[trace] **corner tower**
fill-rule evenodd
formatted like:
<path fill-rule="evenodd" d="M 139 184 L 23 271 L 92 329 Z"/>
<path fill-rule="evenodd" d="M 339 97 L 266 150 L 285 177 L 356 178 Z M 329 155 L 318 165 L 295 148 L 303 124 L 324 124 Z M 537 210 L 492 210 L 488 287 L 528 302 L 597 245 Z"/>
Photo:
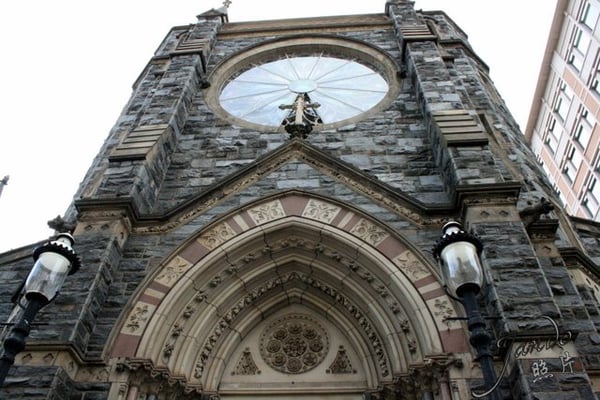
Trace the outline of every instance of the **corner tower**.
<path fill-rule="evenodd" d="M 7 391 L 22 394 L 18 378 L 32 372 L 48 378 L 41 389 L 48 398 L 67 398 L 90 393 L 107 399 L 296 399 L 467 399 L 472 391 L 481 392 L 481 373 L 471 348 L 461 303 L 447 294 L 431 252 L 445 221 L 458 220 L 483 240 L 486 283 L 478 300 L 489 319 L 488 330 L 504 345 L 495 352 L 497 374 L 506 366 L 498 391 L 514 398 L 531 398 L 558 391 L 589 399 L 598 362 L 597 305 L 569 274 L 574 270 L 597 282 L 598 249 L 584 247 L 597 241 L 593 227 L 579 221 L 585 239 L 557 205 L 550 190 L 490 78 L 486 64 L 472 51 L 463 32 L 442 12 L 415 11 L 412 1 L 387 1 L 383 14 L 229 23 L 225 8 L 202 13 L 195 24 L 172 28 L 138 79 L 131 98 L 87 174 L 65 219 L 71 224 L 84 267 L 42 315 L 53 328 L 50 333 L 34 332 Z M 560 334 L 577 330 L 577 334 L 534 354 L 516 351 L 536 337 L 553 338 L 551 322 L 559 321 Z M 549 368 L 541 378 L 533 365 L 541 359 Z M 563 368 L 564 351 L 569 351 L 568 370 Z M 11 260 L 24 273 L 26 262 Z"/>

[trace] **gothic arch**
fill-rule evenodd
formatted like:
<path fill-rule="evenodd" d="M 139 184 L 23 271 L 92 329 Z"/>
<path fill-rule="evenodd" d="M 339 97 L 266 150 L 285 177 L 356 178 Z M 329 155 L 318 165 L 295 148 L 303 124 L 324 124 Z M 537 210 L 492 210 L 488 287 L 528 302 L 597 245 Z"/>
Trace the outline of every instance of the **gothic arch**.
<path fill-rule="evenodd" d="M 460 327 L 449 327 L 443 318 L 456 315 L 452 302 L 445 294 L 431 265 L 399 235 L 387 226 L 344 204 L 305 193 L 288 192 L 252 204 L 225 216 L 182 246 L 141 285 L 122 321 L 112 347 L 112 358 L 126 359 L 129 364 L 139 363 L 180 383 L 187 389 L 212 393 L 236 393 L 237 388 L 244 393 L 301 391 L 317 385 L 324 391 L 358 392 L 392 384 L 397 377 L 408 373 L 413 365 L 421 364 L 431 357 L 464 350 L 464 334 Z M 279 379 L 277 373 L 265 374 L 251 381 L 269 382 L 271 386 L 242 384 L 231 377 L 240 362 L 261 364 L 254 369 L 270 370 L 257 344 L 269 325 L 295 318 L 300 325 L 321 329 L 331 346 L 328 353 L 315 358 L 319 363 L 313 370 L 302 375 L 305 386 Z M 322 378 L 339 354 L 345 355 L 354 372 L 350 375 Z M 297 372 L 290 369 L 278 373 L 283 375 Z M 253 373 L 252 367 L 241 372 Z"/>

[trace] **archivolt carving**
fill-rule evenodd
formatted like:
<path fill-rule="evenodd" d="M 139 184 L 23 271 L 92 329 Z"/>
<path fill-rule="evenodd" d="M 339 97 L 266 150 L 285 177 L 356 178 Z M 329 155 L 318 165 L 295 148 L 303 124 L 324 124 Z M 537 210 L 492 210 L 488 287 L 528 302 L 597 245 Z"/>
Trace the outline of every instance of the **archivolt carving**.
<path fill-rule="evenodd" d="M 265 246 L 261 251 L 264 255 L 280 249 L 291 247 L 298 247 L 313 248 L 316 253 L 320 253 L 343 265 L 373 287 L 374 291 L 387 303 L 389 309 L 396 314 L 401 314 L 401 307 L 390 294 L 385 285 L 370 272 L 366 268 L 356 265 L 355 261 L 341 255 L 336 251 L 325 247 L 319 243 L 292 236 L 278 241 L 271 246 Z M 282 280 L 272 280 L 262 287 L 246 296 L 220 320 L 213 332 L 205 342 L 195 369 L 195 376 L 198 378 L 202 376 L 204 365 L 218 339 L 236 316 L 246 305 L 250 304 L 269 290 L 280 285 Z M 166 361 L 170 358 L 174 350 L 176 343 L 186 329 L 187 322 L 200 303 L 207 299 L 207 292 L 217 287 L 224 279 L 218 275 L 210 280 L 205 288 L 199 291 L 192 301 L 186 307 L 174 325 L 168 338 L 164 345 L 162 355 Z M 354 315 L 357 309 L 355 306 L 351 306 L 348 299 L 338 296 L 334 289 L 321 285 L 308 276 L 303 276 L 302 281 L 310 281 L 312 286 L 320 289 L 341 303 Z M 401 329 L 407 336 L 408 350 L 412 353 L 417 352 L 416 341 L 408 337 L 411 328 L 407 319 L 401 318 Z M 374 335 L 374 331 L 362 316 L 357 317 L 368 335 Z M 244 263 L 250 262 L 260 257 L 251 253 L 241 259 Z M 141 309 L 131 318 L 136 321 L 143 317 L 147 309 Z M 378 355 L 381 365 L 385 364 L 382 351 Z M 289 275 L 287 280 L 296 279 L 295 275 Z M 373 342 L 375 347 L 380 346 L 380 342 Z M 232 273 L 236 271 L 228 271 Z"/>
<path fill-rule="evenodd" d="M 196 312 L 198 305 L 204 301 L 208 297 L 201 289 L 193 298 L 191 302 L 185 306 L 184 310 L 172 328 L 169 336 L 163 348 L 162 354 L 164 359 L 167 360 L 171 357 L 177 341 L 182 335 L 191 316 Z"/>
<path fill-rule="evenodd" d="M 384 350 L 382 342 L 369 320 L 352 301 L 334 288 L 324 284 L 309 275 L 301 274 L 294 272 L 268 281 L 264 285 L 248 294 L 226 313 L 219 321 L 216 328 L 204 343 L 196 364 L 194 372 L 194 377 L 198 378 L 202 377 L 206 363 L 219 338 L 222 334 L 225 328 L 229 326 L 235 317 L 248 305 L 252 303 L 267 293 L 283 284 L 297 279 L 306 284 L 318 290 L 332 299 L 338 304 L 344 307 L 347 311 L 356 321 L 368 338 L 373 350 L 375 357 L 378 362 L 382 376 L 388 376 L 390 372 L 388 365 L 388 360 Z"/>

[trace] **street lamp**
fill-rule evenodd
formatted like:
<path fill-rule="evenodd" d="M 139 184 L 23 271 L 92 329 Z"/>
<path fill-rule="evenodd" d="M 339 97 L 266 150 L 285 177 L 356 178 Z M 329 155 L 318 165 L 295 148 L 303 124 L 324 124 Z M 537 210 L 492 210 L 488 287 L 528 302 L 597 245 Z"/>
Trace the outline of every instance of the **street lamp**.
<path fill-rule="evenodd" d="M 2 386 L 10 368 L 14 364 L 15 356 L 25 348 L 25 340 L 29 334 L 32 322 L 38 311 L 53 300 L 64 283 L 66 276 L 74 273 L 80 268 L 80 260 L 73 249 L 74 239 L 70 234 L 61 233 L 55 239 L 44 244 L 34 250 L 33 257 L 35 262 L 33 267 L 24 283 L 22 292 L 27 301 L 22 317 L 15 324 L 3 343 L 4 351 L 0 360 L 0 386 Z"/>
<path fill-rule="evenodd" d="M 468 328 L 471 333 L 470 342 L 477 352 L 477 358 L 481 366 L 486 390 L 483 395 L 472 394 L 478 398 L 488 394 L 490 399 L 499 399 L 499 395 L 495 390 L 497 382 L 491 350 L 492 337 L 486 329 L 485 322 L 480 313 L 477 297 L 483 284 L 483 271 L 479 257 L 483 249 L 481 241 L 475 236 L 465 232 L 459 223 L 452 221 L 444 225 L 442 229 L 442 236 L 435 245 L 433 249 L 433 254 L 440 266 L 441 273 L 447 289 L 451 295 L 461 300 L 466 312 L 468 321 Z"/>

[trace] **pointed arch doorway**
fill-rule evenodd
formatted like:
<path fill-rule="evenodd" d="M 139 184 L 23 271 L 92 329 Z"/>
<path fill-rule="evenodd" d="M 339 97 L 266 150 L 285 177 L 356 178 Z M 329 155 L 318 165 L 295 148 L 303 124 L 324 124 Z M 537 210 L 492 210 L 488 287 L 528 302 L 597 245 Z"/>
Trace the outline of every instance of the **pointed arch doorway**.
<path fill-rule="evenodd" d="M 317 398 L 335 400 L 359 400 L 367 393 L 395 392 L 400 378 L 408 376 L 415 365 L 424 365 L 433 358 L 447 358 L 448 343 L 464 342 L 462 329 L 450 329 L 443 321 L 443 317 L 455 315 L 452 303 L 446 296 L 427 262 L 408 242 L 384 225 L 357 210 L 332 200 L 298 192 L 289 192 L 272 198 L 264 199 L 226 216 L 185 243 L 148 277 L 131 302 L 113 342 L 111 355 L 131 372 L 141 365 L 151 374 L 177 384 L 187 393 L 196 393 L 228 400 L 240 400 L 267 396 L 271 400 Z M 144 390 L 144 379 L 138 379 L 138 390 Z"/>

